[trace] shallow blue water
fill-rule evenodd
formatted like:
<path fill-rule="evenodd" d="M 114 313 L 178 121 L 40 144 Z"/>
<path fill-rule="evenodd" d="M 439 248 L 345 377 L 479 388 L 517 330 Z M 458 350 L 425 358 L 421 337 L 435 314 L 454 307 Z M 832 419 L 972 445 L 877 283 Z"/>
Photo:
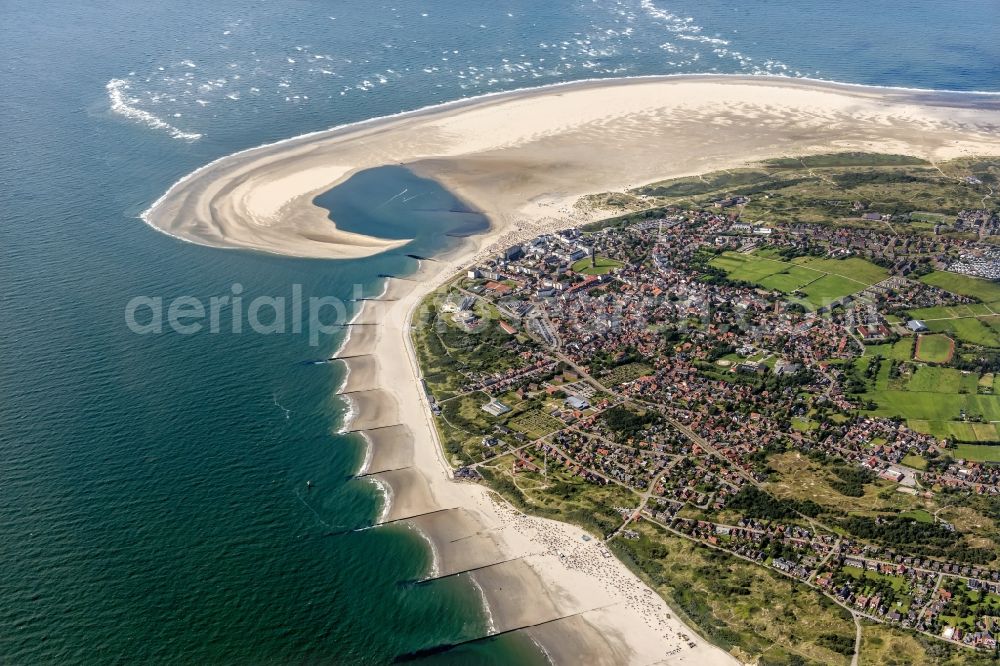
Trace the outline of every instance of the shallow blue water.
<path fill-rule="evenodd" d="M 309 296 L 350 297 L 355 284 L 374 292 L 378 273 L 399 273 L 414 267 L 401 253 L 352 262 L 317 262 L 195 247 L 155 233 L 136 216 L 182 174 L 230 152 L 309 131 L 486 92 L 591 77 L 681 72 L 770 72 L 883 85 L 1000 91 L 1000 10 L 995 0 L 905 3 L 699 0 L 570 0 L 478 3 L 443 0 L 353 3 L 325 0 L 157 3 L 115 0 L 0 1 L 0 448 L 0 660 L 6 662 L 387 662 L 397 654 L 480 635 L 485 624 L 477 595 L 460 581 L 415 587 L 404 584 L 426 570 L 428 554 L 421 541 L 405 529 L 338 532 L 370 523 L 381 505 L 373 485 L 349 478 L 362 458 L 361 441 L 335 434 L 344 406 L 333 395 L 342 371 L 337 365 L 302 365 L 336 348 L 336 334 L 312 347 L 306 335 L 196 334 L 135 335 L 124 325 L 124 304 L 134 296 L 210 298 L 243 286 L 245 298 L 288 295 L 295 283 Z M 393 237 L 416 237 L 419 249 L 430 253 L 454 241 L 445 234 L 471 230 L 443 193 L 435 190 L 425 211 L 418 200 L 365 207 L 359 200 L 383 201 L 403 189 L 434 189 L 408 172 L 362 173 L 341 192 L 321 198 L 350 229 Z M 524 644 L 500 641 L 450 654 L 451 663 L 522 661 Z"/>

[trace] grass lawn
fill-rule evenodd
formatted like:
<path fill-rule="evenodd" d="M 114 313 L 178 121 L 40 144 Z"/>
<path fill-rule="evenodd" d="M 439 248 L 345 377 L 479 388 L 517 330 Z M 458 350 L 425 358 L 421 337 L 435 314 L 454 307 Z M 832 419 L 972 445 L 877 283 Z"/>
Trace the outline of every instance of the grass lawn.
<path fill-rule="evenodd" d="M 948 306 L 938 306 L 916 309 L 909 311 L 911 318 L 923 320 L 948 319 L 972 317 L 991 314 L 982 310 L 986 306 L 983 304 L 959 304 Z"/>
<path fill-rule="evenodd" d="M 870 345 L 865 348 L 865 357 L 878 355 L 884 358 L 901 361 L 908 361 L 912 359 L 914 341 L 912 337 L 904 337 L 892 344 Z"/>
<path fill-rule="evenodd" d="M 754 255 L 731 252 L 726 252 L 711 260 L 712 265 L 725 271 L 730 279 L 759 283 L 764 278 L 784 271 L 790 267 L 787 263 Z"/>
<path fill-rule="evenodd" d="M 921 282 L 958 294 L 977 298 L 987 303 L 1000 301 L 1000 284 L 959 274 L 942 271 L 934 271 L 920 278 Z"/>
<path fill-rule="evenodd" d="M 816 308 L 829 305 L 833 302 L 863 289 L 868 286 L 842 276 L 833 274 L 828 274 L 800 289 L 806 296 L 807 301 Z"/>
<path fill-rule="evenodd" d="M 981 445 L 969 444 L 958 444 L 955 449 L 951 451 L 952 455 L 957 459 L 962 459 L 981 462 L 1000 462 L 1000 446 Z"/>
<path fill-rule="evenodd" d="M 905 518 L 909 518 L 922 523 L 934 523 L 934 518 L 930 513 L 922 509 L 918 509 L 905 512 L 899 514 L 900 517 Z"/>
<path fill-rule="evenodd" d="M 851 258 L 843 260 L 800 257 L 789 263 L 770 258 L 766 249 L 757 253 L 749 254 L 726 252 L 713 259 L 710 264 L 725 271 L 730 279 L 755 283 L 765 288 L 788 294 L 799 290 L 805 294 L 804 305 L 814 309 L 859 291 L 887 277 L 888 273 L 880 267 L 858 258 Z"/>
<path fill-rule="evenodd" d="M 1000 395 L 979 395 L 889 390 L 871 392 L 865 395 L 880 405 L 875 411 L 876 415 L 893 416 L 909 419 L 920 419 L 934 421 L 960 420 L 960 413 L 964 410 L 968 416 L 980 415 L 984 421 L 1000 420 Z"/>
<path fill-rule="evenodd" d="M 946 335 L 938 334 L 931 335 L 920 335 L 917 340 L 916 353 L 915 358 L 920 361 L 938 363 L 946 363 L 951 360 L 954 350 L 954 341 Z"/>
<path fill-rule="evenodd" d="M 851 257 L 844 259 L 830 259 L 810 257 L 800 257 L 793 260 L 795 264 L 834 275 L 838 275 L 849 279 L 856 283 L 863 283 L 868 286 L 885 280 L 889 275 L 886 269 L 862 259 L 855 257 Z"/>
<path fill-rule="evenodd" d="M 763 278 L 758 282 L 765 288 L 786 293 L 790 293 L 824 276 L 822 274 L 812 270 L 791 266 L 782 272 L 773 274 Z"/>
<path fill-rule="evenodd" d="M 573 264 L 571 268 L 573 272 L 588 275 L 603 275 L 623 266 L 623 263 L 606 257 L 597 256 L 595 260 L 595 265 L 591 267 L 591 258 L 587 257 L 579 260 Z"/>
<path fill-rule="evenodd" d="M 1000 346 L 1000 335 L 991 325 L 997 317 L 990 316 L 981 318 L 970 317 L 934 320 L 923 320 L 931 331 L 949 334 L 965 343 L 995 348 Z"/>
<path fill-rule="evenodd" d="M 923 471 L 927 469 L 928 461 L 920 455 L 908 454 L 901 460 L 902 464 L 915 469 Z"/>
<path fill-rule="evenodd" d="M 930 366 L 919 366 L 906 387 L 907 391 L 942 393 L 958 393 L 962 379 L 962 372 L 956 369 Z"/>
<path fill-rule="evenodd" d="M 996 424 L 945 420 L 932 420 L 910 419 L 908 423 L 909 427 L 920 432 L 928 433 L 940 439 L 952 439 L 959 442 L 992 442 L 998 440 Z"/>
<path fill-rule="evenodd" d="M 791 418 L 791 425 L 794 430 L 801 432 L 806 432 L 814 430 L 819 427 L 818 423 L 807 418 L 798 416 L 796 416 Z"/>

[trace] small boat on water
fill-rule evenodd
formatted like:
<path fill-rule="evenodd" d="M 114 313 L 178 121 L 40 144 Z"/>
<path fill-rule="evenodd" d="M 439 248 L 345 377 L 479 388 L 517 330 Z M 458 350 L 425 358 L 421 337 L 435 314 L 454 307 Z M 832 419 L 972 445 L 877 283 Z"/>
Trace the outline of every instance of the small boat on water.
<path fill-rule="evenodd" d="M 307 480 L 306 484 L 307 488 L 312 488 L 314 484 L 313 483 L 311 480 Z"/>

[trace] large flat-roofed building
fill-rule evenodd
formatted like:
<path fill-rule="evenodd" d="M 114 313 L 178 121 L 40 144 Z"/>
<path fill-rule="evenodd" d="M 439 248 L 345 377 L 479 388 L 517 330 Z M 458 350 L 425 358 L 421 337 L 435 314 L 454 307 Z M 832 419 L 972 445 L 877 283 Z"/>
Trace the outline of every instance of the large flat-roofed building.
<path fill-rule="evenodd" d="M 493 399 L 489 402 L 482 406 L 482 410 L 494 416 L 499 416 L 510 411 L 509 407 L 494 399 Z"/>

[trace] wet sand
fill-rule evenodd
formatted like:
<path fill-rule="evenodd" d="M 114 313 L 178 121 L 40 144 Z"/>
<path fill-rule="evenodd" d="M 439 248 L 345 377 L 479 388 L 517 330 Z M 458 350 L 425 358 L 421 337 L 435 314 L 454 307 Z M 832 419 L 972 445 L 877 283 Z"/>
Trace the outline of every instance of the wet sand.
<path fill-rule="evenodd" d="M 493 530 L 486 530 L 474 516 L 461 507 L 447 511 L 432 513 L 412 519 L 410 522 L 422 532 L 432 543 L 436 557 L 435 576 L 447 576 L 500 563 L 506 559 L 497 536 Z"/>
<path fill-rule="evenodd" d="M 350 417 L 346 418 L 342 429 L 346 432 L 361 430 L 368 430 L 401 424 L 397 402 L 390 391 L 382 388 L 369 389 L 349 394 L 341 395 L 340 398 L 349 402 L 350 406 Z"/>
<path fill-rule="evenodd" d="M 378 368 L 378 360 L 373 354 L 352 356 L 338 361 L 344 364 L 348 372 L 347 378 L 339 392 L 344 393 L 351 393 L 361 391 L 367 391 L 378 388 L 377 374 Z"/>
<path fill-rule="evenodd" d="M 379 429 L 359 432 L 366 440 L 368 450 L 363 468 L 359 470 L 359 474 L 371 474 L 410 467 L 414 464 L 412 432 L 404 425 L 397 425 Z"/>
<path fill-rule="evenodd" d="M 372 474 L 373 478 L 387 485 L 390 490 L 390 497 L 387 509 L 383 510 L 380 521 L 384 523 L 424 515 L 444 508 L 435 499 L 427 481 L 414 467 Z"/>

